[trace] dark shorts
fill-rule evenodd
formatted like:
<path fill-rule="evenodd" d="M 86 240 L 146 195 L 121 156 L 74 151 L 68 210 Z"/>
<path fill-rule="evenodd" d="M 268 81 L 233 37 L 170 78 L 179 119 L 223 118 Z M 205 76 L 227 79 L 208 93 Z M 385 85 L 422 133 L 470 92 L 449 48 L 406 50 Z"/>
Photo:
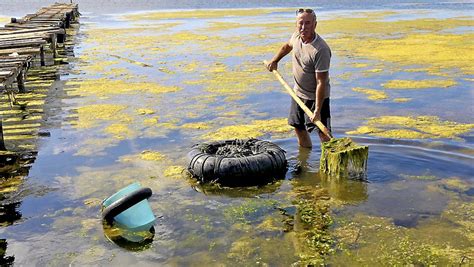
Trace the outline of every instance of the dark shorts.
<path fill-rule="evenodd" d="M 312 123 L 310 119 L 292 98 L 291 102 L 291 106 L 288 119 L 288 124 L 298 129 L 305 130 L 311 132 L 316 128 L 316 125 Z M 330 102 L 328 97 L 323 102 L 321 113 L 321 121 L 331 132 L 330 113 Z M 314 112 L 315 108 L 315 101 L 313 100 L 301 99 L 310 110 Z"/>

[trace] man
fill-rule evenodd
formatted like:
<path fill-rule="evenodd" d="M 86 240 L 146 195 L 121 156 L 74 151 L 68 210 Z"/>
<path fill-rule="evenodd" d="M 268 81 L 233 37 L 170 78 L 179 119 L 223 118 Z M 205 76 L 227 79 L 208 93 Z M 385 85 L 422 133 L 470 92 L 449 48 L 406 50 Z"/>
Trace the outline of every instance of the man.
<path fill-rule="evenodd" d="M 330 92 L 329 73 L 331 50 L 323 38 L 316 33 L 316 13 L 311 9 L 300 9 L 296 11 L 296 29 L 288 42 L 282 46 L 278 52 L 268 64 L 267 67 L 269 71 L 276 70 L 279 62 L 282 58 L 292 51 L 292 70 L 295 82 L 294 89 L 296 94 L 313 112 L 313 116 L 309 118 L 293 99 L 292 100 L 288 121 L 289 125 L 294 127 L 300 147 L 312 148 L 312 143 L 309 133 L 316 127 L 314 122 L 320 120 L 330 131 L 330 119 L 329 96 Z M 321 142 L 325 142 L 331 140 L 318 129 L 318 131 Z"/>

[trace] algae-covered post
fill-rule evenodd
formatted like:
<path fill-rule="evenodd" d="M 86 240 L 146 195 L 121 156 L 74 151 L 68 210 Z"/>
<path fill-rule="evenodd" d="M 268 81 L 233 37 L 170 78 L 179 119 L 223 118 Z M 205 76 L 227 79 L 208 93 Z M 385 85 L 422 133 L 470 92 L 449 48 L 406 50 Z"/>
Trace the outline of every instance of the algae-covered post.
<path fill-rule="evenodd" d="M 321 148 L 322 150 L 320 160 L 320 170 L 332 177 L 340 178 L 344 177 L 359 178 L 365 178 L 367 168 L 368 150 L 368 146 L 362 146 L 355 143 L 349 138 L 334 138 L 329 131 L 320 121 L 316 121 L 315 124 L 322 132 L 330 138 L 330 141 L 322 143 Z M 277 70 L 272 70 L 273 73 L 284 87 L 290 95 L 309 117 L 313 117 L 313 112 L 302 102 L 289 85 L 285 81 Z M 263 64 L 267 65 L 266 60 Z"/>
<path fill-rule="evenodd" d="M 344 137 L 346 138 L 334 138 L 327 142 L 321 144 L 320 170 L 329 176 L 339 178 L 343 177 L 360 178 L 365 178 L 367 168 L 368 150 L 368 146 L 363 146 L 355 144 L 350 138 Z"/>

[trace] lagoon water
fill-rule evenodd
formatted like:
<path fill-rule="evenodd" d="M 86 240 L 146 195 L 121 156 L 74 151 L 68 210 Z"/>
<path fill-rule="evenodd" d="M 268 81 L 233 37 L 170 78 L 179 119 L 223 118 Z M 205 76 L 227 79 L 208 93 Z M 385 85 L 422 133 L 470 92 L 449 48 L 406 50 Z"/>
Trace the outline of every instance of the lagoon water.
<path fill-rule="evenodd" d="M 0 193 L 0 241 L 0 263 L 22 265 L 159 265 L 172 266 L 203 265 L 256 266 L 261 265 L 282 266 L 326 263 L 345 266 L 406 265 L 473 265 L 474 178 L 473 87 L 473 1 L 376 1 L 332 1 L 326 4 L 303 1 L 274 1 L 270 4 L 253 1 L 102 1 L 78 1 L 83 16 L 73 30 L 74 56 L 62 70 L 65 74 L 51 86 L 55 96 L 46 100 L 43 129 L 52 135 L 38 139 L 36 160 L 13 192 Z M 295 7 L 315 5 L 318 15 L 318 31 L 332 48 L 331 81 L 332 126 L 336 137 L 349 136 L 356 142 L 370 146 L 367 181 L 336 180 L 318 173 L 320 148 L 315 135 L 313 150 L 299 149 L 292 132 L 286 125 L 289 97 L 260 61 L 271 58 L 292 33 Z M 230 189 L 201 185 L 185 175 L 186 153 L 193 144 L 220 139 L 252 137 L 273 141 L 286 151 L 289 167 L 285 179 L 263 187 Z M 150 204 L 158 218 L 153 241 L 136 246 L 120 240 L 110 241 L 100 220 L 100 202 L 119 189 L 135 181 L 154 190 Z M 20 16 L 36 10 L 49 1 L 18 1 L 15 6 L 0 1 L 0 17 Z M 279 68 L 286 80 L 291 82 L 289 57 L 280 62 Z"/>

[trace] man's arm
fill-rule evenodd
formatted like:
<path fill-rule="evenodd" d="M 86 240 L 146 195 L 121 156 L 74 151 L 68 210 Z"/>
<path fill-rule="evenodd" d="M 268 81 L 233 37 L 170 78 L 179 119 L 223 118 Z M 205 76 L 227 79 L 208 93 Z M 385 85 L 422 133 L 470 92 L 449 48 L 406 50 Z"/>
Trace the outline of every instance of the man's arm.
<path fill-rule="evenodd" d="M 326 86 L 327 80 L 329 76 L 329 71 L 324 71 L 326 72 L 316 72 L 316 78 L 317 82 L 316 91 L 315 110 L 312 118 L 310 119 L 314 122 L 319 120 L 320 122 L 321 118 L 321 111 L 326 89 Z"/>
<path fill-rule="evenodd" d="M 267 65 L 267 69 L 270 71 L 277 70 L 278 64 L 279 61 L 285 56 L 292 51 L 292 47 L 290 43 L 288 42 L 282 46 L 278 52 Z"/>

